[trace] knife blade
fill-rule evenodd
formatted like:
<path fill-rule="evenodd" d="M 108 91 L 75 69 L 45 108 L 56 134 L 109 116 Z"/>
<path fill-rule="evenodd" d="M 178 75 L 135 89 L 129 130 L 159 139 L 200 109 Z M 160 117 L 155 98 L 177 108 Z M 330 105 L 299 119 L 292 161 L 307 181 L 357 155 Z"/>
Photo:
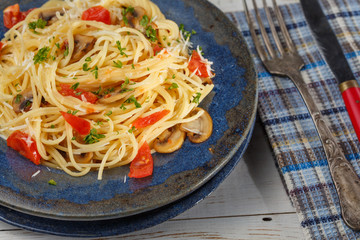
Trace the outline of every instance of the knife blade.
<path fill-rule="evenodd" d="M 331 27 L 318 1 L 319 0 L 300 0 L 304 15 L 313 34 L 328 65 L 338 81 L 340 90 L 346 107 L 358 139 L 360 139 L 360 88 L 353 74 L 336 36 Z"/>

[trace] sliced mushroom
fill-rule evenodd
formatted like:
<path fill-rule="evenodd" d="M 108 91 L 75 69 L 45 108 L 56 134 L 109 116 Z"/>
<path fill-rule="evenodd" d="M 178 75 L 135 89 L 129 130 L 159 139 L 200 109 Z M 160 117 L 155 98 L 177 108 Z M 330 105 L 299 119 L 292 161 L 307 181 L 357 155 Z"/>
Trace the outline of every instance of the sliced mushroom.
<path fill-rule="evenodd" d="M 65 13 L 63 8 L 61 7 L 57 7 L 53 8 L 49 8 L 45 9 L 39 14 L 39 18 L 43 19 L 43 20 L 47 21 L 47 25 L 51 25 L 54 21 L 58 20 L 57 15 L 56 17 L 56 12 L 59 12 L 62 16 Z"/>
<path fill-rule="evenodd" d="M 212 79 L 208 77 L 206 78 L 201 78 L 202 82 L 204 85 L 213 84 L 212 80 L 210 80 Z"/>
<path fill-rule="evenodd" d="M 31 109 L 33 101 L 33 96 L 31 88 L 28 88 L 23 91 L 15 96 L 12 103 L 13 109 L 16 113 L 25 112 L 29 111 Z"/>
<path fill-rule="evenodd" d="M 181 130 L 187 132 L 187 135 L 190 141 L 194 143 L 200 143 L 206 141 L 211 135 L 213 127 L 213 123 L 211 117 L 208 113 L 208 112 L 201 108 L 197 107 L 189 114 L 192 116 L 196 114 L 201 110 L 205 111 L 204 112 L 200 117 L 190 122 L 180 124 L 180 128 Z"/>
<path fill-rule="evenodd" d="M 93 153 L 91 152 L 86 152 L 88 153 L 75 154 L 73 155 L 76 162 L 79 163 L 88 163 L 92 160 L 93 156 Z"/>
<path fill-rule="evenodd" d="M 87 53 L 93 48 L 96 41 L 96 38 L 95 38 L 91 36 L 87 36 L 79 34 L 75 34 L 77 35 L 74 35 L 74 49 L 72 57 L 70 63 L 76 62 L 79 60 Z"/>
<path fill-rule="evenodd" d="M 186 136 L 185 132 L 181 131 L 178 124 L 174 126 L 165 130 L 154 142 L 153 146 L 156 151 L 160 153 L 170 153 L 175 151 L 181 148 L 182 145 Z"/>
<path fill-rule="evenodd" d="M 143 17 L 146 13 L 145 9 L 141 7 L 137 6 L 138 7 L 134 7 L 134 11 L 129 11 L 125 16 L 125 17 L 127 20 L 128 25 L 133 28 L 135 28 L 143 32 L 144 28 L 140 23 Z M 127 25 L 123 19 L 120 23 L 122 27 Z"/>

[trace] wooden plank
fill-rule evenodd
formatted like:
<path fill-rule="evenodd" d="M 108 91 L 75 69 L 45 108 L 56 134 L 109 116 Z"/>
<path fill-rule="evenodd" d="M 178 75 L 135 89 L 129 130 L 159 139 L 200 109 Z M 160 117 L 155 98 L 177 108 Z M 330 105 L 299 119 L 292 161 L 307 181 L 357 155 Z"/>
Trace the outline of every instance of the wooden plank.
<path fill-rule="evenodd" d="M 154 227 L 118 237 L 113 237 L 108 239 L 127 239 L 132 240 L 155 239 L 243 239 L 278 239 L 276 240 L 301 239 L 303 235 L 302 231 L 299 227 L 297 215 L 293 213 L 288 214 L 284 214 L 249 216 L 243 216 L 227 218 L 211 218 L 187 220 L 171 220 Z M 24 239 L 33 240 L 46 240 L 44 239 L 60 240 L 65 239 L 62 237 L 52 236 L 45 234 L 36 233 L 24 230 L 14 230 L 10 231 L 0 231 L 0 240 Z M 262 220 L 267 218 L 267 221 Z"/>

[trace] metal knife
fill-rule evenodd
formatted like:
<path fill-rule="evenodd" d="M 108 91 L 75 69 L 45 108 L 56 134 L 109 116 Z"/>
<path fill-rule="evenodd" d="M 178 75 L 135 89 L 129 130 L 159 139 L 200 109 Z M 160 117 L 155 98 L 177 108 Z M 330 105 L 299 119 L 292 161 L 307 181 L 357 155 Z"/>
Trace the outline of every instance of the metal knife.
<path fill-rule="evenodd" d="M 358 139 L 360 140 L 360 88 L 350 68 L 335 34 L 330 26 L 327 18 L 322 10 L 318 0 L 300 0 L 306 20 L 312 31 L 327 63 L 338 81 L 340 90 L 346 107 Z"/>

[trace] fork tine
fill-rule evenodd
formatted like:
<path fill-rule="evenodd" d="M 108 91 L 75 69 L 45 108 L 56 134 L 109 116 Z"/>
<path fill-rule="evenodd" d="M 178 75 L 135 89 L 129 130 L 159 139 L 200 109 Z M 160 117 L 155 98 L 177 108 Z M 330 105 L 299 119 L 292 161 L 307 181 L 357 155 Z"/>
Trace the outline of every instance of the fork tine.
<path fill-rule="evenodd" d="M 276 55 L 275 51 L 272 46 L 269 39 L 266 31 L 261 19 L 259 11 L 257 7 L 256 1 L 255 0 L 251 1 L 253 2 L 254 7 L 257 20 L 257 21 L 259 25 L 260 30 L 266 46 L 269 53 L 272 58 L 276 57 Z"/>
<path fill-rule="evenodd" d="M 266 54 L 265 50 L 261 44 L 260 43 L 256 35 L 255 30 L 253 25 L 253 21 L 251 19 L 250 15 L 246 2 L 246 0 L 243 0 L 243 3 L 245 11 L 246 18 L 248 23 L 250 32 L 256 49 L 259 55 L 260 59 L 264 62 L 267 58 L 266 59 Z"/>
<path fill-rule="evenodd" d="M 263 0 L 263 4 L 266 14 L 271 31 L 275 41 L 277 47 L 281 55 L 285 54 L 284 53 L 284 49 L 283 48 L 280 40 L 274 25 L 274 23 L 271 16 L 269 9 L 267 5 L 266 0 Z"/>
<path fill-rule="evenodd" d="M 280 10 L 276 2 L 276 0 L 272 0 L 273 6 L 274 6 L 275 14 L 279 23 L 280 27 L 281 30 L 284 36 L 287 46 L 291 52 L 296 52 L 296 48 L 292 40 L 291 39 L 290 35 L 286 27 L 285 22 L 283 18 Z"/>

